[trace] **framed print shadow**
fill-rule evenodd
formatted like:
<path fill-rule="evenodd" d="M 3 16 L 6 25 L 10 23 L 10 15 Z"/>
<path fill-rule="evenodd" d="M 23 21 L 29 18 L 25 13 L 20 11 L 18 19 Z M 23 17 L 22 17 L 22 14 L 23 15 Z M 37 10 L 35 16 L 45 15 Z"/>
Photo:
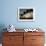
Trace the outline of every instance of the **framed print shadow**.
<path fill-rule="evenodd" d="M 19 7 L 18 10 L 18 21 L 34 21 L 35 19 L 35 9 L 30 7 Z"/>

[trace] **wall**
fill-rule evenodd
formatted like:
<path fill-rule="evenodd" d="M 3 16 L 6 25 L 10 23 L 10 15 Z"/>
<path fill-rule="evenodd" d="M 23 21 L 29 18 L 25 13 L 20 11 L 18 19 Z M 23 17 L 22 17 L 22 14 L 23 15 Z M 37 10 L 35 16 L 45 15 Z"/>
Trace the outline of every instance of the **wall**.
<path fill-rule="evenodd" d="M 17 28 L 28 28 L 31 27 L 29 28 L 34 27 L 32 28 L 36 27 L 40 27 L 38 26 L 45 28 L 46 28 L 46 7 L 45 3 L 46 5 L 46 0 L 0 0 L 1 7 L 0 11 L 1 9 L 0 20 L 0 25 L 4 25 L 3 26 L 5 25 L 6 26 L 10 24 L 12 24 Z M 17 19 L 17 8 L 19 7 L 31 7 L 35 8 L 35 14 L 36 12 L 35 19 L 36 17 L 35 21 L 31 22 L 19 22 Z"/>

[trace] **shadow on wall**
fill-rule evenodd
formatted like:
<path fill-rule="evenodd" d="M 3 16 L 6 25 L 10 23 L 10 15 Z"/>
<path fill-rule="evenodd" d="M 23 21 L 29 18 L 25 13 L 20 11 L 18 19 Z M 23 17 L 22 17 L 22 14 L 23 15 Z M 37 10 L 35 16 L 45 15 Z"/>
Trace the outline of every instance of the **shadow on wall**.
<path fill-rule="evenodd" d="M 4 28 L 6 28 L 4 24 L 0 24 L 0 43 L 2 43 L 2 38 L 3 34 L 1 34 L 7 30 L 4 30 Z"/>

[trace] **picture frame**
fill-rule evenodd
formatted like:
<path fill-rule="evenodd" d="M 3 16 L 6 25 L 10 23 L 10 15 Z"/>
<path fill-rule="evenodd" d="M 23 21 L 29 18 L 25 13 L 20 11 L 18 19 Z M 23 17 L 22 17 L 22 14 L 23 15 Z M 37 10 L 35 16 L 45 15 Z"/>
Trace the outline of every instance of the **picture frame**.
<path fill-rule="evenodd" d="M 19 7 L 18 10 L 18 21 L 34 21 L 35 19 L 35 9 L 32 7 Z"/>

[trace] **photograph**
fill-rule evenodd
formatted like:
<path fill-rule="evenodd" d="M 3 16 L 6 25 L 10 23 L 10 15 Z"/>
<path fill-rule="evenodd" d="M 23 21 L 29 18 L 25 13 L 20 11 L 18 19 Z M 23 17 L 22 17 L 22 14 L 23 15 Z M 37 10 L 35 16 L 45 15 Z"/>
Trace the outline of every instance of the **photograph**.
<path fill-rule="evenodd" d="M 31 8 L 18 8 L 18 20 L 21 21 L 34 21 L 35 17 L 35 9 L 30 7 Z"/>

